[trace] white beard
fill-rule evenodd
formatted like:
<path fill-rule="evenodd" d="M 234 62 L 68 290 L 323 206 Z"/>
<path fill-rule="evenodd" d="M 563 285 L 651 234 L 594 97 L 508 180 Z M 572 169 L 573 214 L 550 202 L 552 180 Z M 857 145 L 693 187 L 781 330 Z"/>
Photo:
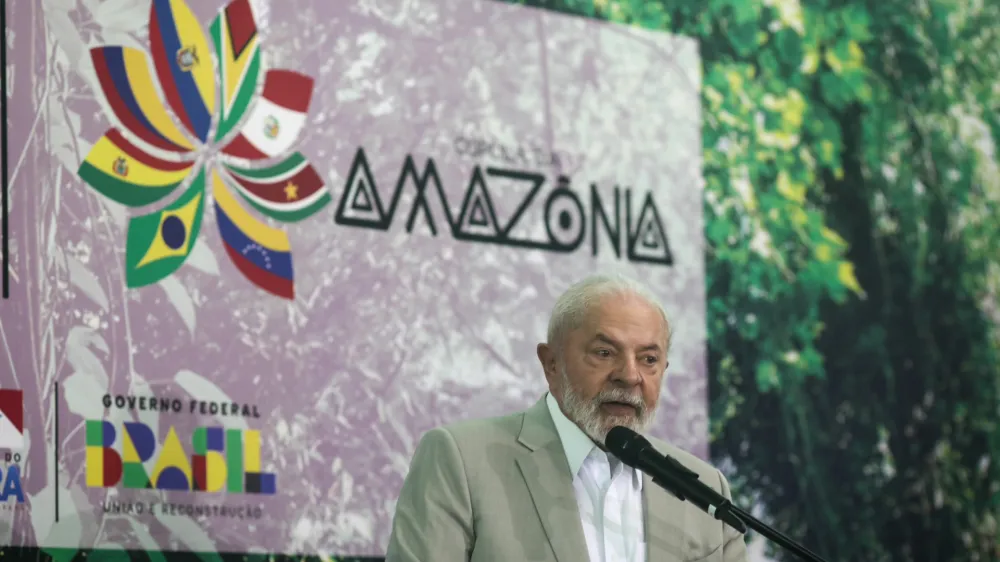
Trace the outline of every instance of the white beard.
<path fill-rule="evenodd" d="M 655 407 L 651 410 L 647 409 L 641 395 L 631 393 L 619 387 L 601 391 L 591 402 L 584 400 L 569 381 L 565 367 L 561 367 L 562 382 L 561 387 L 563 409 L 568 418 L 579 426 L 595 442 L 603 445 L 608 432 L 615 426 L 623 426 L 639 433 L 645 432 L 651 424 L 656 412 Z M 636 409 L 636 415 L 620 416 L 610 416 L 603 413 L 600 408 L 604 402 L 619 402 L 631 405 Z"/>

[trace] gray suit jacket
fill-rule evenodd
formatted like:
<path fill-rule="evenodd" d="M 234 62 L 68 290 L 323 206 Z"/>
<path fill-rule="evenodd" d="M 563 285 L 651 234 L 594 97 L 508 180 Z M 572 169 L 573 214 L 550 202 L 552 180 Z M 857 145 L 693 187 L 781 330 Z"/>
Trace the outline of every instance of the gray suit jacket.
<path fill-rule="evenodd" d="M 526 411 L 502 417 L 461 422 L 428 431 L 419 442 L 397 504 L 386 558 L 388 562 L 586 562 L 589 558 L 567 459 L 544 398 Z M 643 487 L 647 562 L 744 562 L 747 558 L 743 536 L 687 502 L 680 501 L 644 476 Z M 694 456 L 661 441 L 649 439 L 659 451 L 668 454 L 699 474 L 700 480 L 729 498 L 729 484 L 718 470 Z"/>

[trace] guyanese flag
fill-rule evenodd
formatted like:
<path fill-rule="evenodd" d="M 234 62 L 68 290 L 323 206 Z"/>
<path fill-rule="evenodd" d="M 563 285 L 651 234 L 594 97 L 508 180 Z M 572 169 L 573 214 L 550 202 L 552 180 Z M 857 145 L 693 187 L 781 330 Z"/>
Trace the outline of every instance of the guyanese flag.
<path fill-rule="evenodd" d="M 275 166 L 259 169 L 250 169 L 226 165 L 240 194 L 247 202 L 264 215 L 283 222 L 297 222 L 314 215 L 331 201 L 331 197 L 321 177 L 301 153 L 296 153 Z"/>
<path fill-rule="evenodd" d="M 252 5 L 248 0 L 234 0 L 227 5 L 212 22 L 210 30 L 216 50 L 216 56 L 221 94 L 221 114 L 215 137 L 216 142 L 222 141 L 240 121 L 251 104 L 258 85 L 261 67 L 260 60 L 259 37 Z"/>
<path fill-rule="evenodd" d="M 161 211 L 133 218 L 129 221 L 126 249 L 126 282 L 128 287 L 133 288 L 156 283 L 176 271 L 183 263 L 193 248 L 200 230 L 205 194 L 205 173 L 202 169 L 184 193 L 173 203 Z"/>
<path fill-rule="evenodd" d="M 193 166 L 193 162 L 173 162 L 160 159 L 150 155 L 130 142 L 115 128 L 111 128 L 92 148 L 78 170 L 79 176 L 101 194 L 118 203 L 131 207 L 141 207 L 158 201 L 173 192 L 184 180 Z"/>

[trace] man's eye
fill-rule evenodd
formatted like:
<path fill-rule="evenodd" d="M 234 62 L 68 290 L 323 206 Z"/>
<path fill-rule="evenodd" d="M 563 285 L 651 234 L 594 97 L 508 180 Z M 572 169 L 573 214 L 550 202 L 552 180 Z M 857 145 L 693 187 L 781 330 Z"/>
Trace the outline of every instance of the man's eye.
<path fill-rule="evenodd" d="M 645 359 L 646 363 L 652 365 L 656 364 L 658 361 L 658 357 L 654 356 L 646 356 Z"/>
<path fill-rule="evenodd" d="M 611 354 L 610 350 L 606 349 L 599 349 L 594 352 L 599 356 L 602 357 L 609 357 Z"/>

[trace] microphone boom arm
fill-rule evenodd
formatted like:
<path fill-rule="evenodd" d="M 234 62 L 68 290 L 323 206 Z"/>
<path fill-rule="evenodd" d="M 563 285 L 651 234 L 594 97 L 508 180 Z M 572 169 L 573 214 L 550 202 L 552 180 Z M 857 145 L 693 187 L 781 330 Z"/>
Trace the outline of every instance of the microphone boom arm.
<path fill-rule="evenodd" d="M 731 502 L 728 510 L 745 523 L 750 528 L 802 558 L 811 562 L 826 562 L 825 560 L 802 545 L 799 544 L 779 531 L 773 528 L 754 517 L 749 513 L 733 504 Z"/>
<path fill-rule="evenodd" d="M 827 562 L 822 558 L 732 503 L 732 501 L 701 481 L 698 475 L 675 459 L 656 450 L 649 441 L 634 431 L 623 426 L 617 426 L 609 431 L 605 443 L 611 452 L 626 464 L 649 475 L 653 482 L 670 492 L 682 501 L 688 501 L 713 517 L 743 534 L 749 527 L 808 562 Z"/>
<path fill-rule="evenodd" d="M 698 506 L 714 518 L 732 527 L 742 534 L 746 532 L 748 527 L 774 542 L 794 553 L 801 558 L 810 562 L 828 562 L 816 554 L 791 539 L 779 531 L 764 523 L 736 505 L 729 498 L 713 502 L 701 497 L 700 489 L 686 484 L 696 480 L 701 484 L 697 474 L 685 468 L 672 458 L 666 457 L 674 461 L 675 466 L 682 466 L 685 478 L 663 478 L 650 473 L 653 482 L 668 490 L 682 501 L 688 501 Z"/>
<path fill-rule="evenodd" d="M 687 478 L 664 478 L 651 474 L 653 482 L 670 491 L 682 501 L 688 501 L 698 506 L 714 518 L 732 527 L 741 533 L 745 533 L 748 527 L 807 561 L 812 562 L 826 562 L 824 559 L 772 527 L 764 523 L 736 505 L 730 500 L 725 498 L 715 501 L 702 497 L 701 488 L 691 485 L 695 481 L 702 486 L 697 474 L 685 468 L 678 462 L 668 456 L 674 466 L 680 466 L 684 469 L 679 475 Z"/>

